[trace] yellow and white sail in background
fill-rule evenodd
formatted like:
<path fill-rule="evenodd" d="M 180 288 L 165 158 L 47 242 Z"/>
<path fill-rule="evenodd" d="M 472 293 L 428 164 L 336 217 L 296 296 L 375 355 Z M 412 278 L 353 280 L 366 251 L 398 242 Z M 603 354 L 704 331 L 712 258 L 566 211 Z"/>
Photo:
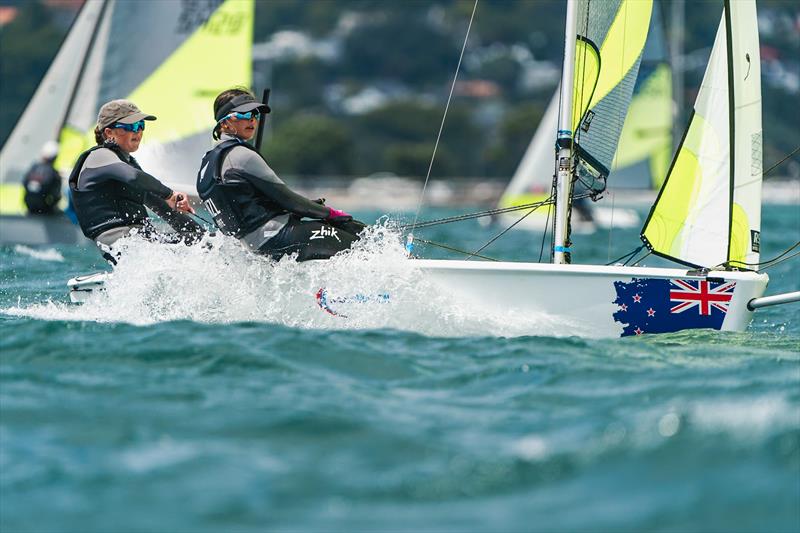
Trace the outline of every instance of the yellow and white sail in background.
<path fill-rule="evenodd" d="M 0 214 L 22 214 L 26 212 L 23 200 L 24 192 L 20 184 L 26 172 L 39 158 L 40 151 L 45 142 L 56 139 L 66 112 L 69 107 L 74 87 L 80 74 L 82 61 L 91 43 L 94 30 L 103 14 L 104 1 L 91 0 L 84 4 L 61 45 L 53 62 L 35 91 L 33 96 L 0 151 Z"/>
<path fill-rule="evenodd" d="M 760 59 L 755 0 L 726 1 L 725 7 L 707 68 L 686 131 L 675 156 L 665 182 L 642 230 L 642 240 L 654 253 L 689 265 L 712 268 L 718 266 L 755 268 L 759 260 L 762 170 L 762 153 Z"/>
<path fill-rule="evenodd" d="M 666 61 L 663 32 L 650 0 L 580 3 L 579 30 L 576 54 L 573 117 L 574 129 L 585 154 L 594 154 L 614 186 L 645 189 L 659 185 L 663 180 L 671 151 L 672 98 L 670 69 Z M 559 93 L 557 89 L 522 160 L 499 202 L 499 208 L 546 200 L 549 195 L 555 170 L 554 140 L 557 132 Z M 639 75 L 640 62 L 648 68 Z M 579 129 L 591 111 L 584 130 Z M 546 215 L 547 210 L 543 208 L 536 211 Z"/>
<path fill-rule="evenodd" d="M 207 0 L 202 2 L 103 0 L 87 0 L 65 42 L 3 149 L 0 181 L 19 190 L 19 182 L 27 168 L 35 161 L 40 145 L 49 139 L 58 138 L 61 149 L 55 166 L 64 174 L 68 173 L 80 153 L 95 144 L 93 130 L 100 106 L 111 99 L 129 98 L 144 111 L 159 117 L 156 122 L 148 123 L 141 147 L 135 155 L 145 169 L 173 188 L 194 193 L 199 160 L 212 143 L 213 101 L 218 93 L 233 86 L 249 86 L 252 79 L 252 52 L 254 0 Z"/>

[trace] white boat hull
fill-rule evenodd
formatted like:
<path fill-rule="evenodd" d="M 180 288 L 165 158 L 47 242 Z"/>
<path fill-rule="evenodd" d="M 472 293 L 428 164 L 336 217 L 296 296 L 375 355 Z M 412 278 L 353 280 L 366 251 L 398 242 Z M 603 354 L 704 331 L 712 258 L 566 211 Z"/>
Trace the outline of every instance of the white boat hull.
<path fill-rule="evenodd" d="M 707 274 L 681 269 L 581 265 L 559 265 L 534 263 L 439 260 L 414 260 L 425 282 L 456 304 L 484 311 L 488 314 L 512 312 L 524 316 L 548 316 L 568 325 L 571 334 L 579 336 L 623 336 L 704 328 L 728 331 L 744 331 L 754 314 L 747 307 L 750 300 L 763 296 L 769 276 L 753 272 L 714 271 Z M 366 304 L 391 305 L 393 298 L 389 292 L 376 295 L 328 295 L 322 289 L 315 297 L 322 311 L 346 318 L 345 308 Z M 81 303 L 102 289 L 110 274 L 100 273 L 71 279 L 68 284 L 72 303 Z"/>
<path fill-rule="evenodd" d="M 729 331 L 743 331 L 751 321 L 752 313 L 746 306 L 750 300 L 763 295 L 768 282 L 768 275 L 751 272 L 712 271 L 707 275 L 682 269 L 500 262 L 483 262 L 443 260 L 419 260 L 418 264 L 428 280 L 464 305 L 477 306 L 488 311 L 504 312 L 512 309 L 519 313 L 555 316 L 575 325 L 577 334 L 620 336 L 677 331 L 685 329 L 708 328 Z"/>

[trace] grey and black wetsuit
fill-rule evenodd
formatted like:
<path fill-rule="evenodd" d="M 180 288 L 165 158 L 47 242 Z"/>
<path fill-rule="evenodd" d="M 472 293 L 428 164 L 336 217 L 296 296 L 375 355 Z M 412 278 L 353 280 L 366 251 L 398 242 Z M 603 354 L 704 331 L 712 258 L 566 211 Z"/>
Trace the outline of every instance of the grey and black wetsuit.
<path fill-rule="evenodd" d="M 351 246 L 365 225 L 357 221 L 335 223 L 328 220 L 330 209 L 320 203 L 309 200 L 289 189 L 264 160 L 251 146 L 235 137 L 223 134 L 219 143 L 204 156 L 198 176 L 198 192 L 221 231 L 238 238 L 256 252 L 278 258 L 290 253 L 298 252 L 298 262 L 313 259 L 326 259 Z"/>
<path fill-rule="evenodd" d="M 97 146 L 81 154 L 69 178 L 69 182 L 74 208 L 82 231 L 89 238 L 109 247 L 118 239 L 129 234 L 134 227 L 154 239 L 158 234 L 154 231 L 147 214 L 146 206 L 150 208 L 178 232 L 178 240 L 184 239 L 188 242 L 196 240 L 203 234 L 203 228 L 186 215 L 171 209 L 165 201 L 174 192 L 153 176 L 143 171 L 134 158 L 112 143 Z"/>

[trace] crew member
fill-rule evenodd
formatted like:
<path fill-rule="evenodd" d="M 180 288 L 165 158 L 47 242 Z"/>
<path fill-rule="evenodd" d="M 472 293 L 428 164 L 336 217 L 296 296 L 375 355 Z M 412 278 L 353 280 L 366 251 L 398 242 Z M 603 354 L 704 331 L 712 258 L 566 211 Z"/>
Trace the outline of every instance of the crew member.
<path fill-rule="evenodd" d="M 198 178 L 198 192 L 221 232 L 238 238 L 252 250 L 277 259 L 287 254 L 297 253 L 297 260 L 326 259 L 341 251 L 349 248 L 366 226 L 345 212 L 324 205 L 324 199 L 312 201 L 294 192 L 286 186 L 255 149 L 246 142 L 254 137 L 258 120 L 271 110 L 268 106 L 257 101 L 249 91 L 239 88 L 223 91 L 214 102 L 215 127 L 212 135 L 219 143 L 203 157 Z"/>
<path fill-rule="evenodd" d="M 174 191 L 162 184 L 158 179 L 143 171 L 131 154 L 139 148 L 146 122 L 156 120 L 155 116 L 144 113 L 132 102 L 125 100 L 112 100 L 101 107 L 94 132 L 97 145 L 80 155 L 68 180 L 75 211 L 83 233 L 98 244 L 106 259 L 115 265 L 118 254 L 113 251 L 114 242 L 135 232 L 150 239 L 165 242 L 185 241 L 188 245 L 199 239 L 203 232 L 203 228 L 182 212 L 194 213 L 185 193 Z M 176 230 L 176 234 L 163 235 L 154 230 L 145 207 L 150 208 Z"/>
<path fill-rule="evenodd" d="M 50 215 L 59 213 L 58 204 L 61 198 L 62 177 L 55 169 L 53 164 L 58 154 L 58 144 L 54 141 L 49 141 L 41 148 L 40 160 L 32 166 L 25 176 L 22 183 L 25 190 L 24 201 L 29 214 L 39 214 Z"/>

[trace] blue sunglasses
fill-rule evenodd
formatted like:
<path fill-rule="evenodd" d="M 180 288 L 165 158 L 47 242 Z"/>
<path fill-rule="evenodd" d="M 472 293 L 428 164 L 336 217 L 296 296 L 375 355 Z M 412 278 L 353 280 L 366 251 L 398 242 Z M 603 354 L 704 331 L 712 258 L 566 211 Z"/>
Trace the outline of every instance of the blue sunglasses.
<path fill-rule="evenodd" d="M 132 132 L 143 131 L 145 130 L 145 120 L 140 120 L 140 121 L 130 124 L 115 123 L 110 127 L 117 129 L 122 129 L 126 131 Z"/>
<path fill-rule="evenodd" d="M 220 123 L 230 118 L 234 118 L 242 120 L 248 120 L 252 119 L 259 120 L 260 118 L 260 111 L 251 111 L 246 113 L 234 112 L 229 114 L 220 119 L 217 123 Z"/>

